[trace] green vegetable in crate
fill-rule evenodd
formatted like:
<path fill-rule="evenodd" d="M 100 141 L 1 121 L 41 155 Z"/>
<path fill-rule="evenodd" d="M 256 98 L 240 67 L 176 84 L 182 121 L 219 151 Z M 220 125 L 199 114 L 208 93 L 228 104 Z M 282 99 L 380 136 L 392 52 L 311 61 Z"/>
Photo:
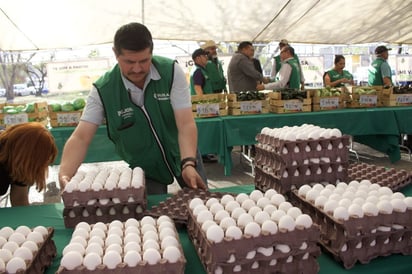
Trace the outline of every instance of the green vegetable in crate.
<path fill-rule="evenodd" d="M 33 113 L 35 112 L 35 108 L 33 103 L 29 103 L 31 104 L 27 104 L 24 110 L 26 113 Z"/>
<path fill-rule="evenodd" d="M 14 108 L 10 108 L 4 109 L 4 112 L 7 114 L 18 114 L 19 112 L 19 110 L 13 107 Z"/>
<path fill-rule="evenodd" d="M 61 110 L 65 112 L 70 112 L 75 110 L 75 109 L 72 103 L 68 102 L 66 103 L 65 103 L 61 106 Z"/>
<path fill-rule="evenodd" d="M 50 105 L 53 112 L 57 112 L 62 111 L 62 105 L 58 103 L 54 103 Z"/>
<path fill-rule="evenodd" d="M 75 110 L 80 110 L 84 108 L 86 103 L 85 99 L 81 98 L 78 98 L 73 101 L 73 106 Z"/>

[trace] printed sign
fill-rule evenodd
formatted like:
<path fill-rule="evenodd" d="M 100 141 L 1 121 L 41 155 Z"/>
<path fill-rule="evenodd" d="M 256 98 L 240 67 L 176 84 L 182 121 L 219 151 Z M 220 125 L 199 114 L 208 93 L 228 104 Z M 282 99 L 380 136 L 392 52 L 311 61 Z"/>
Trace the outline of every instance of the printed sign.
<path fill-rule="evenodd" d="M 244 102 L 240 102 L 240 112 L 244 114 L 250 113 L 248 114 L 255 113 L 261 113 L 262 111 L 262 102 L 260 101 L 242 101 Z"/>
<path fill-rule="evenodd" d="M 210 117 L 219 116 L 219 105 L 218 103 L 215 103 L 211 104 L 200 104 L 196 105 L 196 110 L 198 118 L 199 117 Z"/>

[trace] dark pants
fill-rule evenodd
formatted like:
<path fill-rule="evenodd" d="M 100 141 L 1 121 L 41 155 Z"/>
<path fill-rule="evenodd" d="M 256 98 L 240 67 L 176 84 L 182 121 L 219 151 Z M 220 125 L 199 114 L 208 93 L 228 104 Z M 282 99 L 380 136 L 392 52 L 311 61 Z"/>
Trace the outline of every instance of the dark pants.
<path fill-rule="evenodd" d="M 168 185 L 157 182 L 157 181 L 146 178 L 146 186 L 147 194 L 150 195 L 163 194 L 167 194 L 167 186 Z M 196 156 L 198 164 L 197 165 L 196 169 L 199 174 L 207 186 L 207 179 L 203 164 L 202 158 L 198 150 Z M 187 187 L 187 184 L 186 184 L 181 176 L 180 176 L 176 178 L 176 180 L 181 188 Z"/>

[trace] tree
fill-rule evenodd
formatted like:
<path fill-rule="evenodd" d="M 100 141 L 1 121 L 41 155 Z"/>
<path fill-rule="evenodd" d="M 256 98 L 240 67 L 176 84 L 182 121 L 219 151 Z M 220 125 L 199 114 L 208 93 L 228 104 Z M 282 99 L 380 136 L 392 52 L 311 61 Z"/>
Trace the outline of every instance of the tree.
<path fill-rule="evenodd" d="M 47 63 L 42 62 L 36 65 L 33 65 L 29 62 L 26 67 L 26 72 L 28 76 L 29 80 L 29 81 L 36 89 L 36 96 L 41 96 L 44 88 L 47 75 Z"/>
<path fill-rule="evenodd" d="M 36 54 L 34 53 L 31 54 L 25 62 L 23 59 L 21 52 L 5 51 L 0 51 L 0 66 L 1 64 L 0 73 L 0 80 L 2 84 L 6 90 L 6 98 L 7 102 L 13 102 L 15 96 L 14 94 L 13 85 L 16 83 L 22 83 L 26 82 L 26 78 L 25 67 L 27 66 L 27 62 Z"/>

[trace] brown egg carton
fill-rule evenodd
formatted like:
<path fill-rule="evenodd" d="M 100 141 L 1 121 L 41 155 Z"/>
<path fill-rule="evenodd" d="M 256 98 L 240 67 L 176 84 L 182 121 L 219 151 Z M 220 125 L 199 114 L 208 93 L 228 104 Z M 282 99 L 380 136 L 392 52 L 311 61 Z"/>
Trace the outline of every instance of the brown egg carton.
<path fill-rule="evenodd" d="M 274 189 L 281 194 L 286 194 L 294 188 L 298 188 L 303 185 L 315 182 L 328 182 L 334 184 L 340 181 L 347 181 L 347 168 L 349 163 L 326 163 L 322 164 L 317 164 L 298 166 L 292 166 L 283 170 L 288 172 L 289 176 L 285 178 L 282 176 L 283 172 L 275 171 L 263 166 L 255 165 L 255 176 L 254 183 L 256 188 L 262 191 L 266 191 L 270 189 Z M 317 173 L 320 169 L 321 173 Z M 307 175 L 309 171 L 311 175 Z M 294 174 L 298 174 L 298 176 L 294 176 Z"/>
<path fill-rule="evenodd" d="M 371 164 L 363 163 L 354 163 L 349 165 L 348 170 L 348 180 L 355 180 L 360 181 L 365 179 L 377 184 L 388 187 L 394 191 L 397 191 L 408 185 L 412 183 L 412 172 L 405 170 L 401 170 L 393 168 L 388 168 Z"/>
<path fill-rule="evenodd" d="M 98 204 L 82 206 L 70 207 L 65 207 L 63 210 L 63 217 L 66 228 L 74 228 L 78 223 L 83 221 L 92 224 L 98 222 L 102 222 L 107 223 L 116 220 L 125 221 L 130 218 L 141 219 L 144 215 L 144 211 L 146 210 L 147 202 L 145 199 L 143 203 L 138 202 L 130 203 L 114 203 L 111 201 L 105 205 Z"/>
<path fill-rule="evenodd" d="M 15 273 L 18 274 L 28 273 L 32 274 L 40 274 L 45 273 L 46 269 L 52 264 L 54 258 L 56 257 L 57 253 L 56 247 L 54 242 L 52 239 L 54 232 L 54 228 L 48 226 L 48 235 L 44 241 L 39 247 L 38 251 L 34 254 L 33 259 L 27 266 L 26 270 L 20 270 Z M 0 272 L 2 274 L 6 274 L 9 272 Z"/>
<path fill-rule="evenodd" d="M 220 198 L 224 195 L 229 193 L 223 192 L 211 192 L 207 190 L 187 188 L 183 188 L 173 195 L 165 200 L 154 206 L 149 210 L 145 212 L 145 214 L 154 217 L 158 217 L 162 215 L 167 215 L 174 220 L 176 224 L 182 225 L 186 225 L 188 221 L 188 202 L 193 198 L 197 197 L 205 201 L 211 198 Z"/>
<path fill-rule="evenodd" d="M 262 137 L 263 134 L 258 134 L 256 138 L 258 142 L 256 153 L 256 158 L 259 159 L 260 157 L 267 158 L 277 158 L 286 166 L 292 165 L 295 161 L 299 165 L 304 164 L 305 159 L 328 157 L 331 162 L 335 162 L 339 157 L 341 162 L 346 162 L 349 158 L 349 151 L 348 147 L 350 143 L 350 135 L 344 135 L 341 137 L 334 137 L 327 139 L 322 138 L 315 140 L 314 139 L 290 141 L 282 140 L 272 137 Z M 270 150 L 264 148 L 269 146 Z"/>
<path fill-rule="evenodd" d="M 241 239 L 236 240 L 232 238 L 226 237 L 219 243 L 214 243 L 208 240 L 205 233 L 189 209 L 189 219 L 187 227 L 188 234 L 207 272 L 211 274 L 215 272 L 217 268 L 221 268 L 224 273 L 318 273 L 319 269 L 317 258 L 321 254 L 317 242 L 319 239 L 319 228 L 315 225 L 308 229 L 296 229 L 291 232 L 279 232 L 273 235 L 267 233 L 263 233 L 257 237 L 253 237 L 250 235 L 243 235 Z M 246 257 L 249 252 L 258 250 L 259 247 L 266 248 L 274 248 L 274 252 L 267 257 L 258 251 L 254 257 L 250 259 Z M 281 244 L 290 246 L 290 252 L 283 253 L 274 247 Z M 304 241 L 307 245 L 307 249 L 300 249 Z M 235 261 L 229 261 L 234 255 Z M 236 270 L 240 265 L 241 271 Z M 276 264 L 272 263 L 276 260 Z"/>
<path fill-rule="evenodd" d="M 63 191 L 62 196 L 63 202 L 66 207 L 77 205 L 87 205 L 90 200 L 113 199 L 118 199 L 120 203 L 135 202 L 141 202 L 141 203 L 147 199 L 146 197 L 145 184 L 139 188 L 129 187 L 125 189 L 116 188 L 112 190 L 103 189 L 98 191 L 95 191 L 91 189 L 83 192 L 81 191 L 75 191 L 71 192 Z"/>
<path fill-rule="evenodd" d="M 310 215 L 315 223 L 319 224 L 321 231 L 320 244 L 329 252 L 334 256 L 335 260 L 340 261 L 348 269 L 353 267 L 358 261 L 363 264 L 367 264 L 373 259 L 380 256 L 386 256 L 398 253 L 405 255 L 412 255 L 412 241 L 410 241 L 412 234 L 412 210 L 406 210 L 406 212 L 394 212 L 390 214 L 379 214 L 376 216 L 365 216 L 362 218 L 350 218 L 346 221 L 341 220 L 337 220 L 321 209 L 316 207 L 310 202 L 299 196 L 297 190 L 293 190 L 290 194 L 291 202 Z M 391 227 L 390 231 L 382 231 L 379 227 Z M 403 228 L 393 228 L 394 224 Z"/>

